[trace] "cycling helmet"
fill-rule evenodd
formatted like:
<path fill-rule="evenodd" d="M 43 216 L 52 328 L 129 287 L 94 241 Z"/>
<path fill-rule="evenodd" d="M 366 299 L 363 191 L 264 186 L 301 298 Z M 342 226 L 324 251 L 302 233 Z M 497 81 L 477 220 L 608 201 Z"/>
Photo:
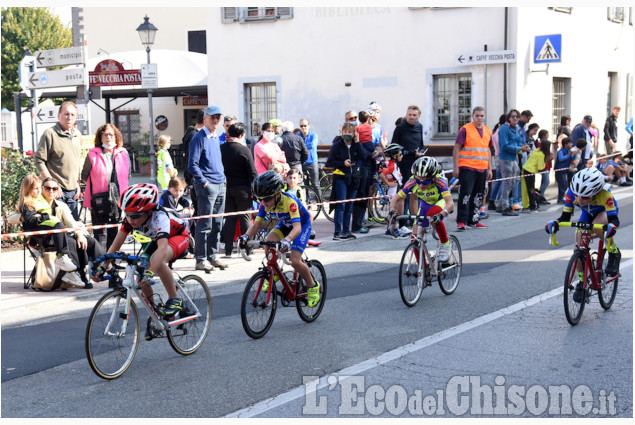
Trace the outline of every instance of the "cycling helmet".
<path fill-rule="evenodd" d="M 382 108 L 377 102 L 373 101 L 369 104 L 369 110 L 377 110 L 381 111 L 382 109 Z"/>
<path fill-rule="evenodd" d="M 255 197 L 260 198 L 264 198 L 275 195 L 275 194 L 283 189 L 284 185 L 284 181 L 281 175 L 272 170 L 269 170 L 257 176 L 252 184 L 252 192 Z"/>
<path fill-rule="evenodd" d="M 594 196 L 602 190 L 605 184 L 605 179 L 603 174 L 595 167 L 586 168 L 576 173 L 572 178 L 570 185 L 570 187 L 574 194 L 581 197 L 590 197 Z"/>
<path fill-rule="evenodd" d="M 137 213 L 151 210 L 157 205 L 159 197 L 157 187 L 153 185 L 144 183 L 142 184 L 138 184 L 131 186 L 124 190 L 120 197 L 119 204 L 120 209 L 121 209 L 127 213 Z"/>
<path fill-rule="evenodd" d="M 278 127 L 282 125 L 282 121 L 278 119 L 272 119 L 267 122 L 271 124 L 275 127 Z"/>
<path fill-rule="evenodd" d="M 430 179 L 436 176 L 440 172 L 440 168 L 438 162 L 433 157 L 424 156 L 417 159 L 413 164 L 411 168 L 411 175 L 424 179 Z"/>
<path fill-rule="evenodd" d="M 403 151 L 403 147 L 401 145 L 394 143 L 390 143 L 384 150 L 384 154 L 389 157 L 392 157 Z"/>

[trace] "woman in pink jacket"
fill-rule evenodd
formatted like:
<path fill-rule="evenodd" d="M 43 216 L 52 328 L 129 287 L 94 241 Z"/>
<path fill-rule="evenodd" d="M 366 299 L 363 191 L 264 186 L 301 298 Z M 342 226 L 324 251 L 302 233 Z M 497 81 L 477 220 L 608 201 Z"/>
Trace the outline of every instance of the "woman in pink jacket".
<path fill-rule="evenodd" d="M 106 124 L 99 127 L 95 135 L 95 147 L 89 151 L 84 164 L 81 177 L 86 183 L 86 189 L 84 195 L 83 206 L 91 210 L 91 220 L 93 225 L 108 224 L 115 224 L 119 223 L 121 212 L 117 204 L 113 205 L 108 214 L 100 215 L 93 211 L 91 204 L 92 194 L 108 192 L 111 179 L 116 182 L 120 193 L 128 187 L 130 171 L 130 159 L 127 151 L 123 146 L 123 137 L 120 131 L 112 124 Z M 106 251 L 112 243 L 118 231 L 117 227 L 103 229 L 94 229 L 94 236 Z"/>
<path fill-rule="evenodd" d="M 257 173 L 260 174 L 270 169 L 270 165 L 277 162 L 283 164 L 284 174 L 289 170 L 288 166 L 286 163 L 286 157 L 275 139 L 274 126 L 270 123 L 265 123 L 262 127 L 262 135 L 258 142 L 254 148 L 254 162 Z"/>

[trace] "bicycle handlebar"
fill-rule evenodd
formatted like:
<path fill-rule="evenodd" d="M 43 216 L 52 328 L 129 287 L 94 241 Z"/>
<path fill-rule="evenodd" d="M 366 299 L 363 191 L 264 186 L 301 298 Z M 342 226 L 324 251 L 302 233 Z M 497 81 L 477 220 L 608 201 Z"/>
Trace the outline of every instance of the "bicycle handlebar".
<path fill-rule="evenodd" d="M 266 241 L 250 240 L 246 243 L 248 247 L 256 247 L 267 246 L 274 249 L 279 250 L 281 241 Z M 247 254 L 246 250 L 241 250 L 239 246 L 239 251 L 242 257 L 247 261 L 251 261 L 251 257 Z M 289 261 L 284 253 L 279 256 L 286 265 L 291 265 L 290 261 Z"/>
<path fill-rule="evenodd" d="M 559 222 L 557 227 L 572 227 L 588 231 L 593 230 L 606 230 L 607 225 L 603 224 L 595 224 L 584 222 Z M 556 239 L 557 230 L 551 236 L 549 243 L 554 246 L 560 246 Z"/>
<path fill-rule="evenodd" d="M 113 260 L 118 260 L 120 259 L 125 261 L 131 265 L 136 264 L 142 268 L 146 268 L 148 261 L 144 258 L 140 256 L 135 255 L 131 255 L 124 252 L 115 252 L 117 253 L 105 254 L 97 258 L 89 263 L 89 270 L 93 270 L 97 267 L 102 263 L 106 261 Z M 103 278 L 108 280 L 113 277 L 110 275 L 104 275 Z M 115 268 L 114 264 L 112 268 Z"/>

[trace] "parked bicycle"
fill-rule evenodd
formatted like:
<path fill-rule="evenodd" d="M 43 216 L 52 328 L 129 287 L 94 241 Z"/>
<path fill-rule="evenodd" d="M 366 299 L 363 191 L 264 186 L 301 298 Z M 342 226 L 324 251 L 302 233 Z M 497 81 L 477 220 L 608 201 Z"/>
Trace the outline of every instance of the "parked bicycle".
<path fill-rule="evenodd" d="M 283 306 L 287 307 L 294 301 L 298 314 L 302 320 L 309 323 L 315 321 L 323 309 L 327 293 L 327 279 L 325 269 L 319 261 L 309 258 L 304 252 L 304 261 L 309 266 L 312 275 L 320 284 L 320 301 L 313 307 L 308 306 L 306 285 L 296 270 L 284 272 L 284 265 L 290 265 L 284 253 L 280 253 L 280 242 L 251 240 L 247 242 L 247 247 L 269 247 L 268 255 L 259 269 L 248 281 L 243 294 L 241 308 L 241 319 L 244 330 L 251 338 L 258 339 L 265 335 L 272 325 L 277 308 L 277 300 L 279 296 Z M 250 256 L 244 251 L 240 252 L 246 260 L 251 261 Z"/>
<path fill-rule="evenodd" d="M 580 245 L 574 252 L 569 261 L 565 275 L 564 288 L 564 308 L 567 321 L 572 325 L 578 325 L 586 304 L 590 302 L 590 298 L 597 293 L 600 304 L 604 310 L 609 310 L 614 301 L 618 286 L 619 273 L 614 276 L 607 276 L 605 271 L 608 261 L 605 257 L 604 238 L 600 238 L 597 251 L 591 251 L 590 246 L 593 230 L 606 230 L 607 225 L 582 222 L 560 222 L 557 227 L 575 227 L 581 232 Z M 581 299 L 574 300 L 574 293 L 578 284 L 582 284 Z M 556 240 L 556 231 L 551 236 L 550 242 L 555 246 L 560 245 Z"/>
<path fill-rule="evenodd" d="M 417 231 L 412 240 L 405 249 L 399 266 L 399 287 L 402 300 L 406 306 L 411 307 L 416 305 L 425 287 L 432 285 L 434 279 L 436 278 L 442 292 L 447 295 L 451 295 L 458 286 L 462 271 L 462 252 L 458 239 L 453 235 L 448 236 L 451 244 L 450 259 L 445 262 L 438 261 L 436 254 L 440 246 L 440 241 L 433 227 L 424 227 L 421 222 L 427 216 L 419 215 L 401 215 L 393 218 L 393 220 L 413 219 L 418 223 Z M 437 242 L 435 248 L 431 249 L 427 243 L 427 236 L 429 232 Z M 393 223 L 391 219 L 389 226 Z"/>
<path fill-rule="evenodd" d="M 178 353 L 184 355 L 192 354 L 200 348 L 209 332 L 212 314 L 212 299 L 207 285 L 199 276 L 191 275 L 182 278 L 175 272 L 175 283 L 178 295 L 183 301 L 183 310 L 172 317 L 162 317 L 158 311 L 163 302 L 156 292 L 150 299 L 142 293 L 140 284 L 147 262 L 144 258 L 120 252 L 100 256 L 91 266 L 96 267 L 105 261 L 113 260 L 110 275 L 105 276 L 115 288 L 100 298 L 90 314 L 85 333 L 85 352 L 91 368 L 102 379 L 114 379 L 122 375 L 130 366 L 136 354 L 139 345 L 141 329 L 139 311 L 132 297 L 133 292 L 149 316 L 146 323 L 150 339 L 167 337 L 170 346 Z M 125 263 L 125 276 L 121 278 L 118 270 L 121 266 L 116 262 Z"/>
<path fill-rule="evenodd" d="M 369 197 L 375 198 L 368 200 L 368 211 L 367 215 L 370 220 L 376 223 L 385 224 L 390 212 L 390 199 L 388 196 L 388 186 L 380 180 L 378 173 L 376 172 L 374 176 L 374 180 L 368 194 Z"/>

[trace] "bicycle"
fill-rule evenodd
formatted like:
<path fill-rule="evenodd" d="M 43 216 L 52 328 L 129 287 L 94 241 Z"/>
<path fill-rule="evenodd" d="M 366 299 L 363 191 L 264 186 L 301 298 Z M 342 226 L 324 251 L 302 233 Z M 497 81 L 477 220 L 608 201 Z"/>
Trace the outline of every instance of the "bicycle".
<path fill-rule="evenodd" d="M 441 243 L 433 227 L 424 227 L 420 222 L 425 218 L 430 218 L 422 215 L 399 215 L 390 220 L 389 227 L 393 220 L 399 220 L 408 219 L 417 220 L 418 226 L 417 232 L 405 249 L 399 267 L 399 287 L 402 300 L 406 306 L 413 307 L 418 302 L 424 288 L 432 285 L 432 279 L 436 277 L 441 291 L 446 295 L 451 295 L 458 286 L 462 271 L 462 252 L 458 239 L 453 235 L 449 235 L 451 247 L 450 259 L 444 263 L 438 261 L 435 254 L 438 250 Z M 427 244 L 427 233 L 431 233 L 433 237 L 437 241 L 436 248 L 432 251 Z"/>
<path fill-rule="evenodd" d="M 377 172 L 374 174 L 374 181 L 367 196 L 375 198 L 368 200 L 368 218 L 376 223 L 382 224 L 386 223 L 390 210 L 390 199 L 387 194 L 389 188 L 385 183 L 381 181 Z"/>
<path fill-rule="evenodd" d="M 106 260 L 114 260 L 110 275 L 105 276 L 115 288 L 100 298 L 90 314 L 85 333 L 85 351 L 91 369 L 101 378 L 111 380 L 119 377 L 129 368 L 138 350 L 141 332 L 139 311 L 132 297 L 133 292 L 148 313 L 147 325 L 152 339 L 167 337 L 170 346 L 178 353 L 184 355 L 191 355 L 200 348 L 209 332 L 212 314 L 212 302 L 211 295 L 206 283 L 197 275 L 190 275 L 182 278 L 174 272 L 177 292 L 183 301 L 183 310 L 175 316 L 167 318 L 160 315 L 158 309 L 163 305 L 160 296 L 156 293 L 150 299 L 141 292 L 140 281 L 148 262 L 142 257 L 120 252 L 99 256 L 90 267 L 96 267 Z M 114 262 L 125 262 L 125 275 L 122 279 L 118 274 L 118 269 L 122 267 Z"/>
<path fill-rule="evenodd" d="M 263 337 L 269 330 L 273 322 L 277 308 L 277 300 L 279 296 L 283 306 L 287 307 L 294 301 L 299 315 L 302 320 L 308 323 L 315 321 L 323 309 L 327 293 L 327 279 L 325 269 L 319 261 L 309 259 L 304 252 L 304 261 L 309 266 L 312 275 L 320 284 L 320 300 L 316 306 L 309 308 L 307 298 L 307 288 L 296 270 L 284 272 L 284 264 L 290 265 L 285 254 L 280 255 L 280 242 L 268 241 L 251 241 L 247 242 L 247 247 L 269 247 L 269 253 L 259 269 L 249 280 L 244 290 L 241 307 L 241 319 L 244 330 L 252 338 L 257 339 Z M 241 254 L 248 262 L 252 259 L 242 250 Z M 269 283 L 264 291 L 262 289 L 264 282 Z M 278 289 L 277 283 L 282 284 L 282 290 Z"/>
<path fill-rule="evenodd" d="M 318 193 L 313 187 L 307 185 L 303 185 L 299 187 L 304 196 L 301 199 L 305 207 L 309 211 L 314 221 L 318 216 L 323 208 L 321 198 Z"/>
<path fill-rule="evenodd" d="M 581 232 L 580 247 L 575 250 L 569 261 L 565 275 L 563 300 L 566 318 L 570 325 L 574 326 L 578 324 L 586 304 L 590 302 L 590 298 L 597 292 L 600 304 L 605 311 L 611 308 L 616 295 L 620 273 L 610 277 L 606 275 L 605 270 L 608 261 L 605 257 L 604 238 L 600 238 L 597 251 L 591 253 L 590 244 L 593 229 L 606 231 L 606 225 L 581 222 L 559 222 L 558 227 L 575 227 Z M 580 282 L 584 285 L 580 303 L 573 300 L 576 285 Z M 550 243 L 555 246 L 560 246 L 556 239 L 556 231 L 550 237 Z M 579 277 L 580 272 L 584 273 L 581 281 Z"/>

